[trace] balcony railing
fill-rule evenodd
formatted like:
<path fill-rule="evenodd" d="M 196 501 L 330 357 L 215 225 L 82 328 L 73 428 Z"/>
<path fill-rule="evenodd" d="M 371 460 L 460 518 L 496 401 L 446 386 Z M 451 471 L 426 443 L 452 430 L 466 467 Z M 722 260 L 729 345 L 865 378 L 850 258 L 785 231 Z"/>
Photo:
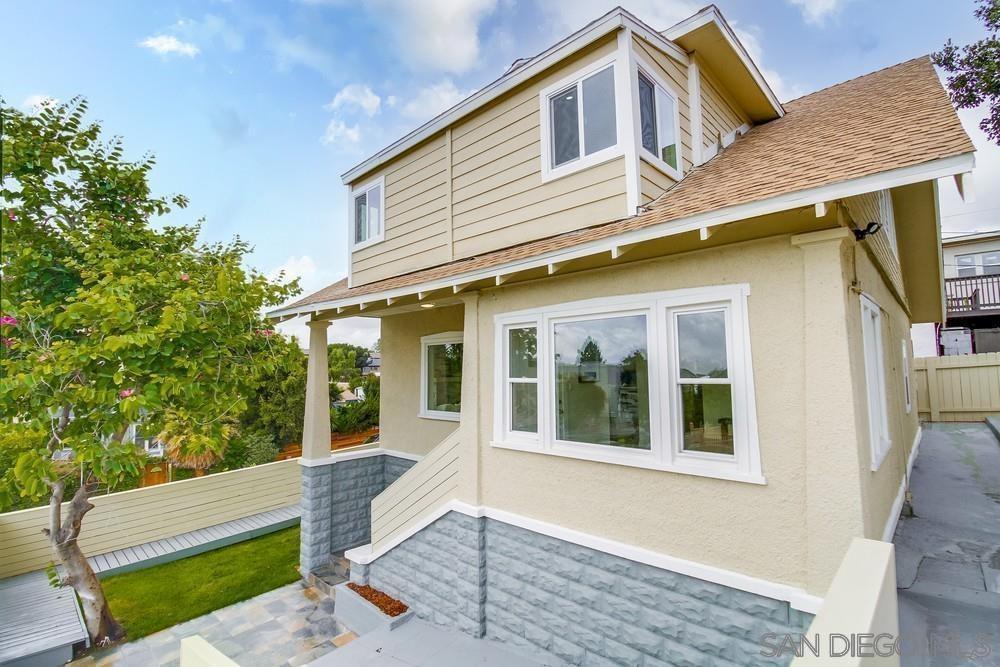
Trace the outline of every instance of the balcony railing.
<path fill-rule="evenodd" d="M 945 279 L 945 291 L 948 313 L 975 313 L 986 310 L 1000 310 L 1000 275 L 984 275 L 967 277 L 949 278 Z"/>

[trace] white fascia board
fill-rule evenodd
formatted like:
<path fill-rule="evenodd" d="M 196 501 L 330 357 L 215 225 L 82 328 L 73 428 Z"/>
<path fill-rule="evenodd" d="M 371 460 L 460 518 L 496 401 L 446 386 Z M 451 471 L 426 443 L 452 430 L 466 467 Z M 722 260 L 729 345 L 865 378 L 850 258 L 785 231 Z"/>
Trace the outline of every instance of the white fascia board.
<path fill-rule="evenodd" d="M 345 552 L 345 557 L 353 563 L 364 565 L 371 563 L 449 512 L 454 511 L 476 518 L 485 517 L 557 539 L 612 555 L 725 586 L 788 602 L 793 608 L 816 614 L 822 603 L 822 598 L 811 594 L 801 588 L 755 577 L 731 570 L 684 559 L 579 531 L 488 506 L 474 506 L 456 499 L 452 499 L 413 523 L 375 551 L 370 543 Z"/>
<path fill-rule="evenodd" d="M 636 34 L 659 48 L 682 64 L 687 65 L 689 60 L 686 52 L 632 15 L 619 7 L 615 9 L 539 54 L 526 64 L 486 86 L 447 111 L 429 121 L 343 174 L 342 181 L 346 184 L 390 160 L 404 151 L 440 131 L 546 69 L 613 31 L 627 26 Z"/>
<path fill-rule="evenodd" d="M 684 35 L 709 23 L 715 23 L 731 47 L 737 54 L 750 74 L 768 99 L 771 105 L 779 117 L 784 116 L 785 112 L 780 102 L 756 65 L 725 19 L 714 5 L 710 5 L 694 15 L 669 28 L 662 33 L 668 40 L 675 41 Z"/>
<path fill-rule="evenodd" d="M 483 269 L 428 282 L 337 300 L 305 305 L 295 308 L 278 309 L 268 314 L 268 318 L 308 313 L 357 305 L 363 301 L 369 302 L 450 288 L 456 285 L 485 280 L 494 280 L 498 277 L 597 254 L 610 252 L 616 247 L 620 247 L 787 210 L 814 205 L 818 203 L 950 176 L 971 170 L 974 165 L 974 152 L 963 154 L 795 192 L 772 197 L 759 201 L 727 207 L 557 250 Z"/>

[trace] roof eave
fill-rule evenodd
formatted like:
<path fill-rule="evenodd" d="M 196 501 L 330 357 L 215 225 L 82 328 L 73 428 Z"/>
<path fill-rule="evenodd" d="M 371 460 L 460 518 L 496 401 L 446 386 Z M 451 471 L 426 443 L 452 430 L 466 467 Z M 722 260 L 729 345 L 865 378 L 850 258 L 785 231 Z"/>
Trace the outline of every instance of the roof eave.
<path fill-rule="evenodd" d="M 615 250 L 620 247 L 654 239 L 716 226 L 745 219 L 856 195 L 949 176 L 970 171 L 974 165 L 974 152 L 971 151 L 918 164 L 779 195 L 762 200 L 728 207 L 654 225 L 511 262 L 428 281 L 361 295 L 277 309 L 267 314 L 268 319 L 283 319 L 305 315 L 314 315 L 327 311 L 394 299 L 420 292 L 428 292 L 534 269 L 556 263 Z"/>

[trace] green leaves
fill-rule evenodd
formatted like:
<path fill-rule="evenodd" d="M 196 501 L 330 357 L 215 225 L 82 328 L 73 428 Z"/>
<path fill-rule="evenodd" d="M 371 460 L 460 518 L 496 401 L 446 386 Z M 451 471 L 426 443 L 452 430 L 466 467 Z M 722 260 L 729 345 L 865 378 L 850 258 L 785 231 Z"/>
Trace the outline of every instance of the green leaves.
<path fill-rule="evenodd" d="M 3 172 L 6 176 L 0 196 L 13 216 L 4 213 L 0 265 L 4 266 L 0 315 L 16 317 L 17 326 L 4 326 L 2 336 L 11 342 L 0 347 L 0 461 L 12 461 L 10 469 L 0 469 L 0 511 L 14 496 L 43 496 L 55 478 L 77 476 L 82 465 L 105 485 L 138 473 L 143 459 L 129 440 L 132 425 L 138 423 L 145 435 L 161 435 L 178 457 L 220 455 L 248 401 L 265 374 L 274 372 L 284 351 L 277 342 L 253 334 L 266 327 L 260 313 L 292 297 L 298 287 L 274 284 L 243 266 L 249 246 L 238 238 L 229 243 L 200 244 L 199 225 L 153 227 L 152 219 L 188 203 L 184 196 L 154 197 L 146 181 L 154 159 L 125 160 L 122 140 L 102 141 L 100 124 L 86 122 L 86 102 L 79 99 L 29 115 L 4 106 Z M 72 448 L 71 463 L 53 463 L 52 449 Z M 74 417 L 65 424 L 58 418 L 67 410 Z"/>

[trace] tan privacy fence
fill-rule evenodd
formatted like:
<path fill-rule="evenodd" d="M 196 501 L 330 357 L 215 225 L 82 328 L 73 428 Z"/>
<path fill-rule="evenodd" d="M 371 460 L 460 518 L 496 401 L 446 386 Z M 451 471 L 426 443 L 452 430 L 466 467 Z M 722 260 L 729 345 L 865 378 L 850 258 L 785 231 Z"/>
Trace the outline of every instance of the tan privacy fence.
<path fill-rule="evenodd" d="M 300 494 L 299 464 L 297 458 L 213 475 L 96 497 L 91 500 L 96 507 L 85 516 L 80 543 L 85 554 L 91 556 L 168 537 L 298 503 Z M 47 539 L 41 531 L 48 523 L 48 507 L 0 514 L 0 578 L 43 568 L 54 558 Z"/>
<path fill-rule="evenodd" d="M 939 357 L 918 357 L 913 360 L 913 380 L 916 391 L 919 415 L 921 419 L 932 421 L 979 421 L 990 414 L 1000 414 L 1000 353 L 983 353 L 981 354 Z"/>

